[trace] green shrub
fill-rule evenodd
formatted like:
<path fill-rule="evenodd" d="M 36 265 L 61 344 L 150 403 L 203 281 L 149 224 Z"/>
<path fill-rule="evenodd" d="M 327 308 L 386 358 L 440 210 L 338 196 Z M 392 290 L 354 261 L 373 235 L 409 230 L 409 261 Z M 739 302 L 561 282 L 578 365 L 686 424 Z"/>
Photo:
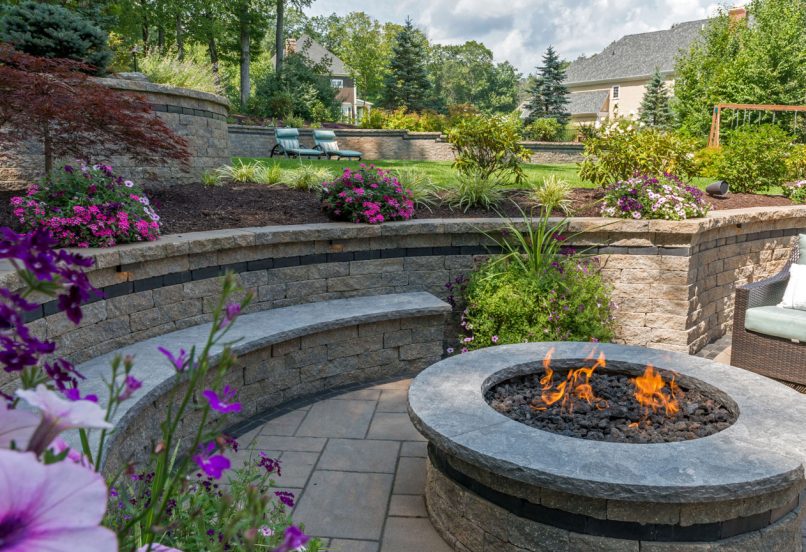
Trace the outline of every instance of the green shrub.
<path fill-rule="evenodd" d="M 542 207 L 550 212 L 556 209 L 560 209 L 563 213 L 568 214 L 571 207 L 570 195 L 573 189 L 571 185 L 565 180 L 560 178 L 555 175 L 550 175 L 542 179 L 540 183 L 532 186 L 531 191 L 532 196 L 539 202 Z"/>
<path fill-rule="evenodd" d="M 787 162 L 793 150 L 792 137 L 779 127 L 770 125 L 740 127 L 731 133 L 715 162 L 716 171 L 720 178 L 728 182 L 732 191 L 737 192 L 758 193 L 775 186 L 779 186 L 786 182 L 789 171 Z"/>
<path fill-rule="evenodd" d="M 172 56 L 160 55 L 156 50 L 138 57 L 138 69 L 149 78 L 151 82 L 177 87 L 184 88 L 220 95 L 222 91 L 216 81 L 210 64 L 198 62 L 188 57 L 182 60 Z"/>
<path fill-rule="evenodd" d="M 457 208 L 466 212 L 470 209 L 476 207 L 490 210 L 497 205 L 504 197 L 503 188 L 500 182 L 491 177 L 485 177 L 481 172 L 477 171 L 468 174 L 460 173 L 457 178 L 456 184 L 447 191 L 447 200 L 451 208 Z"/>
<path fill-rule="evenodd" d="M 794 203 L 798 204 L 802 204 L 806 203 L 806 180 L 801 180 L 784 186 L 783 189 L 783 195 L 788 198 Z"/>
<path fill-rule="evenodd" d="M 301 128 L 305 127 L 305 120 L 301 117 L 293 115 L 288 115 L 283 118 L 283 126 L 287 128 Z"/>
<path fill-rule="evenodd" d="M 300 164 L 300 167 L 282 172 L 281 181 L 289 187 L 301 190 L 310 191 L 316 191 L 321 190 L 322 184 L 333 180 L 334 176 L 331 171 L 323 167 L 310 164 Z"/>
<path fill-rule="evenodd" d="M 382 109 L 372 109 L 368 111 L 365 111 L 360 124 L 361 128 L 368 129 L 382 129 L 385 119 L 385 115 Z"/>
<path fill-rule="evenodd" d="M 461 319 L 464 330 L 463 344 L 468 349 L 482 348 L 495 344 L 561 340 L 582 341 L 598 340 L 607 341 L 613 337 L 610 291 L 600 276 L 596 259 L 582 257 L 563 248 L 562 234 L 567 228 L 567 221 L 553 222 L 545 210 L 537 221 L 525 215 L 520 223 L 507 222 L 505 238 L 496 240 L 506 253 L 502 256 L 494 257 L 472 274 L 464 293 L 466 309 Z"/>
<path fill-rule="evenodd" d="M 501 116 L 479 115 L 463 119 L 454 127 L 448 131 L 448 139 L 456 155 L 454 167 L 462 174 L 483 180 L 503 182 L 513 178 L 518 184 L 526 178 L 521 164 L 530 158 L 530 152 L 521 146 L 520 121 L 515 115 Z"/>
<path fill-rule="evenodd" d="M 0 42 L 10 43 L 18 50 L 35 56 L 72 59 L 93 66 L 95 74 L 103 74 L 111 60 L 112 53 L 107 44 L 108 38 L 106 33 L 75 12 L 57 5 L 27 1 L 18 5 L 9 7 L 0 20 Z"/>
<path fill-rule="evenodd" d="M 257 163 L 245 163 L 239 160 L 236 165 L 229 165 L 221 167 L 215 171 L 221 180 L 241 183 L 254 182 L 256 173 L 261 164 Z"/>
<path fill-rule="evenodd" d="M 218 186 L 222 183 L 220 175 L 218 171 L 214 170 L 205 170 L 201 175 L 201 181 L 204 186 Z"/>
<path fill-rule="evenodd" d="M 393 110 L 386 110 L 375 108 L 365 115 L 361 122 L 361 128 L 406 130 L 414 132 L 442 132 L 449 124 L 449 118 L 435 111 L 427 110 L 418 113 L 407 111 L 404 107 Z"/>
<path fill-rule="evenodd" d="M 327 74 L 328 68 L 322 64 L 315 64 L 302 54 L 296 53 L 286 57 L 280 78 L 276 73 L 268 71 L 255 78 L 255 92 L 250 101 L 249 109 L 253 113 L 263 117 L 286 118 L 291 115 L 310 121 L 334 121 L 340 118 L 340 106 L 336 99 L 336 90 L 331 87 L 327 79 L 323 79 L 320 75 Z"/>
<path fill-rule="evenodd" d="M 789 157 L 787 159 L 788 178 L 792 180 L 801 180 L 806 179 L 806 144 L 797 144 L 792 147 Z"/>
<path fill-rule="evenodd" d="M 269 165 L 261 164 L 255 169 L 254 182 L 267 185 L 274 185 L 279 183 L 282 178 L 282 170 L 279 163 L 275 162 Z"/>
<path fill-rule="evenodd" d="M 444 190 L 444 187 L 437 185 L 425 171 L 414 167 L 401 167 L 391 171 L 392 174 L 404 188 L 408 188 L 411 193 L 412 199 L 417 207 L 425 207 L 429 209 L 440 202 L 440 192 Z"/>
<path fill-rule="evenodd" d="M 563 131 L 563 127 L 555 118 L 541 118 L 534 121 L 524 129 L 524 134 L 527 139 L 538 141 L 558 141 Z"/>
<path fill-rule="evenodd" d="M 638 123 L 622 119 L 609 124 L 596 135 L 587 139 L 584 143 L 583 161 L 580 166 L 579 174 L 581 178 L 603 187 L 619 181 L 626 180 L 637 174 L 659 177 L 667 173 L 689 179 L 697 174 L 694 159 L 695 144 L 692 140 L 675 133 L 644 127 L 640 127 Z"/>

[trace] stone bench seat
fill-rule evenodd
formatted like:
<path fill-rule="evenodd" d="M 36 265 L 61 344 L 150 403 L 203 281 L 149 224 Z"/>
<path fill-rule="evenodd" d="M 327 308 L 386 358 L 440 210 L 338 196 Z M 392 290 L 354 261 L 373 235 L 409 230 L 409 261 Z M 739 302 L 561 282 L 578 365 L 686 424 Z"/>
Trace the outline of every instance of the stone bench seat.
<path fill-rule="evenodd" d="M 229 418 L 230 423 L 243 420 L 285 402 L 346 385 L 371 381 L 391 376 L 416 373 L 442 357 L 445 318 L 451 306 L 427 292 L 416 292 L 351 298 L 304 304 L 240 315 L 226 337 L 238 359 L 225 376 L 222 384 L 236 388 L 243 411 Z M 143 460 L 158 433 L 167 405 L 174 403 L 174 390 L 183 385 L 176 377 L 175 369 L 157 348 L 162 346 L 177 355 L 180 349 L 201 351 L 212 325 L 208 322 L 128 345 L 76 366 L 86 379 L 81 385 L 82 394 L 95 393 L 104 401 L 107 394 L 104 381 L 110 378 L 112 361 L 116 355 L 132 355 L 136 361 L 131 374 L 144 383 L 131 399 L 123 403 L 114 417 L 115 432 L 107 442 L 106 470 L 114 469 L 131 460 Z M 182 421 L 180 436 L 189 438 L 199 422 L 198 410 L 190 410 Z M 219 360 L 224 347 L 222 343 L 213 348 L 211 358 L 213 365 Z M 67 435 L 68 442 L 78 447 L 78 433 Z"/>

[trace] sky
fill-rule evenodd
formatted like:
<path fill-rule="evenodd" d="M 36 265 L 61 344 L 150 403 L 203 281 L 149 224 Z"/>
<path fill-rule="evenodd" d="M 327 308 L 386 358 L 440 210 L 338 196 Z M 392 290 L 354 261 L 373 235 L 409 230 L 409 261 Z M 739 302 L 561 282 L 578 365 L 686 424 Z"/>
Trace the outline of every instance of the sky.
<path fill-rule="evenodd" d="M 525 74 L 534 72 L 534 67 L 540 64 L 541 54 L 552 44 L 562 58 L 572 60 L 581 55 L 591 55 L 600 51 L 611 42 L 625 35 L 664 29 L 678 22 L 701 19 L 713 14 L 723 2 L 719 0 L 315 0 L 312 6 L 305 11 L 311 15 L 344 14 L 354 11 L 363 11 L 382 21 L 402 22 L 410 15 L 416 26 L 425 32 L 431 41 L 444 44 L 456 44 L 471 40 L 481 41 L 492 50 L 497 61 L 509 61 Z M 730 5 L 744 4 L 738 0 Z"/>

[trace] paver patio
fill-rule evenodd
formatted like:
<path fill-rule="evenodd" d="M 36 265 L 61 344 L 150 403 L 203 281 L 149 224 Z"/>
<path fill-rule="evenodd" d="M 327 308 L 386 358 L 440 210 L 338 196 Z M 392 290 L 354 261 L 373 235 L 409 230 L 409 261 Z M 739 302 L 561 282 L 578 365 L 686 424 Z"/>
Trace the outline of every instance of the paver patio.
<path fill-rule="evenodd" d="M 451 548 L 442 540 L 429 521 L 424 500 L 426 443 L 412 425 L 406 412 L 407 391 L 411 380 L 403 379 L 341 394 L 286 413 L 245 434 L 239 439 L 242 448 L 235 459 L 236 466 L 263 450 L 282 461 L 282 476 L 276 479 L 280 489 L 294 492 L 298 500 L 293 512 L 294 521 L 305 525 L 306 532 L 321 539 L 329 551 L 337 552 L 450 552 Z M 725 338 L 700 353 L 723 362 L 729 361 L 729 338 Z"/>

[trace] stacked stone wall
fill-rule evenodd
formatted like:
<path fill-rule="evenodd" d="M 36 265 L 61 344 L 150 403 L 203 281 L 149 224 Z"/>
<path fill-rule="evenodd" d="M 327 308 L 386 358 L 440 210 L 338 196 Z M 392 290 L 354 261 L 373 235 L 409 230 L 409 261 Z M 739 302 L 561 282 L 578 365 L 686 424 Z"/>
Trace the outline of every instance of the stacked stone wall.
<path fill-rule="evenodd" d="M 223 97 L 190 90 L 152 84 L 146 82 L 112 79 L 98 79 L 104 84 L 115 90 L 142 95 L 149 102 L 159 118 L 178 135 L 186 139 L 192 157 L 188 166 L 155 158 L 152 162 L 139 162 L 124 156 L 102 158 L 90 151 L 86 154 L 94 161 L 107 162 L 113 166 L 116 173 L 151 187 L 165 187 L 177 184 L 199 182 L 202 172 L 230 163 L 229 139 L 227 127 L 228 101 Z M 31 142 L 16 150 L 0 153 L 0 190 L 21 190 L 42 177 L 44 164 L 41 145 Z"/>

